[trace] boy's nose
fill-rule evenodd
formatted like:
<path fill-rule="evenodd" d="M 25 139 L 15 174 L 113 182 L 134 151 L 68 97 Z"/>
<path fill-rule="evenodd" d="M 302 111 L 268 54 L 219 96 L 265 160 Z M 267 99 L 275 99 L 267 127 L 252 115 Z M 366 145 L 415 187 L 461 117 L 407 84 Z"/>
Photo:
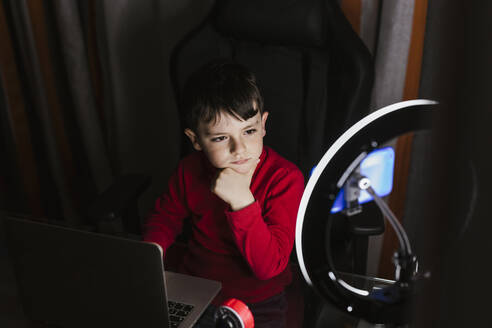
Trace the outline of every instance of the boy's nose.
<path fill-rule="evenodd" d="M 246 147 L 245 143 L 241 140 L 233 140 L 231 143 L 231 153 L 235 155 L 240 155 L 245 152 L 246 148 Z"/>

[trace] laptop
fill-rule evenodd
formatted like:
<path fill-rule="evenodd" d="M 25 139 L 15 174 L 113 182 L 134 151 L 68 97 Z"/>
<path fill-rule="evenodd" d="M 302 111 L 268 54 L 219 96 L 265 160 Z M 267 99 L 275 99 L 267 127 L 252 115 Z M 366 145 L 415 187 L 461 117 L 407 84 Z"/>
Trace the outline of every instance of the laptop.
<path fill-rule="evenodd" d="M 193 325 L 220 290 L 221 286 L 219 282 L 172 272 L 164 271 L 162 252 L 159 246 L 141 241 L 84 231 L 7 215 L 3 220 L 8 251 L 11 259 L 16 277 L 20 299 L 27 317 L 32 320 L 63 328 L 92 327 L 172 327 L 187 328 Z"/>

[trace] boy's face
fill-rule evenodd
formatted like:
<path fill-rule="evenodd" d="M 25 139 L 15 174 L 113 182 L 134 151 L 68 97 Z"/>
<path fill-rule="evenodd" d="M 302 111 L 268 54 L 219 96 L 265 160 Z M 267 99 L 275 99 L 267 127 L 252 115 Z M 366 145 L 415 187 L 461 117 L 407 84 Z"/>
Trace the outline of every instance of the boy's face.
<path fill-rule="evenodd" d="M 256 115 L 247 120 L 242 121 L 226 113 L 221 112 L 215 122 L 205 123 L 201 122 L 198 127 L 196 132 L 189 129 L 185 129 L 185 134 L 189 137 L 195 149 L 204 152 L 213 166 L 217 168 L 231 168 L 240 173 L 244 173 L 248 172 L 252 165 L 257 165 L 256 160 L 261 156 L 263 145 L 263 138 L 266 134 L 265 125 L 268 115 L 268 111 L 262 114 L 258 111 Z"/>

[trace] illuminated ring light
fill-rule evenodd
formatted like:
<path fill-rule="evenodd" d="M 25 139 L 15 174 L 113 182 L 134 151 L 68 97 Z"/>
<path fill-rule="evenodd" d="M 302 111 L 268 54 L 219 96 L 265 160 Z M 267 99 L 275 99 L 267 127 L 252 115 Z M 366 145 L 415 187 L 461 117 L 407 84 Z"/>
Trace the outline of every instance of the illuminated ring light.
<path fill-rule="evenodd" d="M 396 103 L 373 112 L 356 123 L 340 136 L 326 152 L 312 172 L 304 191 L 298 211 L 296 227 L 296 252 L 301 272 L 308 285 L 313 288 L 328 301 L 342 310 L 356 317 L 362 318 L 371 322 L 385 323 L 396 322 L 401 318 L 402 304 L 402 296 L 394 302 L 383 302 L 372 297 L 367 290 L 354 287 L 344 280 L 335 269 L 329 248 L 330 234 L 326 232 L 331 226 L 333 216 L 330 212 L 336 196 L 351 172 L 369 152 L 403 134 L 420 130 L 430 129 L 437 102 L 432 100 L 418 99 Z"/>

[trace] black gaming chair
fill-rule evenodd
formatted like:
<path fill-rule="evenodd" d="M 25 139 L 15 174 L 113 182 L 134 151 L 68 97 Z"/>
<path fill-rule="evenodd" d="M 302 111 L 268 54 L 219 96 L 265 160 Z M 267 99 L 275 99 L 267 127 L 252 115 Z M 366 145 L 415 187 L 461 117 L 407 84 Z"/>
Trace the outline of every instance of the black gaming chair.
<path fill-rule="evenodd" d="M 270 112 L 265 143 L 299 166 L 307 179 L 312 168 L 331 144 L 350 126 L 368 113 L 373 79 L 373 65 L 371 55 L 343 14 L 336 0 L 218 0 L 203 22 L 176 46 L 171 58 L 171 75 L 177 101 L 187 77 L 198 67 L 215 58 L 231 58 L 247 66 L 255 72 L 264 98 L 265 109 Z M 382 232 L 380 226 L 373 229 L 362 229 L 364 234 L 354 235 L 353 231 L 362 231 L 349 225 L 354 223 L 343 218 L 336 230 L 338 244 L 333 245 L 341 268 L 353 272 L 365 274 L 368 235 Z M 320 313 L 329 318 L 333 312 L 327 310 L 313 292 L 306 291 L 304 327 L 314 327 L 327 324 L 326 320 L 320 318 Z M 183 138 L 183 155 L 191 150 L 188 140 Z"/>

